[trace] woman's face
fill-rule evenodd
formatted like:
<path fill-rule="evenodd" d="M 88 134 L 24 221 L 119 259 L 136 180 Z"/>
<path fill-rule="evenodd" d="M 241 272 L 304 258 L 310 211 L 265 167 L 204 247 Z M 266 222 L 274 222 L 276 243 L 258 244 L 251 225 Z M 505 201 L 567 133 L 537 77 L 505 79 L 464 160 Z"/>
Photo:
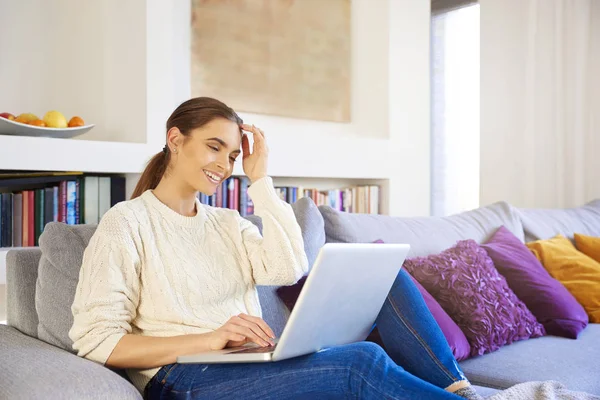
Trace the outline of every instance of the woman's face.
<path fill-rule="evenodd" d="M 177 155 L 173 153 L 174 171 L 179 177 L 196 191 L 209 195 L 213 195 L 220 183 L 232 175 L 234 164 L 241 152 L 241 138 L 240 127 L 235 123 L 226 119 L 218 118 L 200 128 L 191 131 L 188 137 L 178 149 Z"/>

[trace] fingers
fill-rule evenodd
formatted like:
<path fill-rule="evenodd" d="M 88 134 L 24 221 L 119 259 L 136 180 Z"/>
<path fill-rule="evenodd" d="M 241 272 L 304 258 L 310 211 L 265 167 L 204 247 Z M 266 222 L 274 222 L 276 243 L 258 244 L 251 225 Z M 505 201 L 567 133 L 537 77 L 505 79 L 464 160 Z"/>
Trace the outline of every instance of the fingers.
<path fill-rule="evenodd" d="M 234 322 L 234 321 L 227 327 L 228 331 L 244 336 L 248 339 L 262 347 L 270 346 L 269 342 L 263 339 L 255 332 L 250 328 L 241 324 L 238 324 L 239 321 L 244 321 L 239 318 Z"/>
<path fill-rule="evenodd" d="M 264 132 L 258 128 L 254 125 L 243 124 L 239 126 L 245 131 L 252 132 L 253 136 L 252 153 L 253 155 L 256 152 L 262 156 L 267 156 L 269 151 L 268 147 L 266 143 Z M 251 155 L 250 151 L 249 140 L 245 134 L 242 138 L 242 144 L 244 153 L 244 157 Z M 248 145 L 243 145 L 245 141 Z"/>
<path fill-rule="evenodd" d="M 268 325 L 263 319 L 245 314 L 244 315 L 243 313 L 238 315 L 238 317 L 256 324 L 267 334 L 269 338 L 274 339 L 275 335 L 271 328 Z"/>
<path fill-rule="evenodd" d="M 242 124 L 241 126 L 243 130 L 245 130 L 253 133 L 254 135 L 254 140 L 257 141 L 264 140 L 265 136 L 263 131 L 259 128 L 254 125 Z"/>
<path fill-rule="evenodd" d="M 232 318 L 233 322 L 237 324 L 245 327 L 249 329 L 269 345 L 273 345 L 272 340 L 269 334 L 263 330 L 261 326 L 254 322 L 247 319 L 242 318 L 240 315 Z"/>
<path fill-rule="evenodd" d="M 250 155 L 249 139 L 248 138 L 246 134 L 244 134 L 242 138 L 242 156 L 243 158 L 249 155 Z"/>

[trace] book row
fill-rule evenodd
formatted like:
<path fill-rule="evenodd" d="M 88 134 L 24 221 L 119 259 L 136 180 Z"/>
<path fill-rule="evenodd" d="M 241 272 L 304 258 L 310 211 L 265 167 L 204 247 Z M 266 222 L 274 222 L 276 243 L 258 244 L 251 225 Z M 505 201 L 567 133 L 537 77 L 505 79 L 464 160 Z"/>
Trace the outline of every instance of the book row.
<path fill-rule="evenodd" d="M 19 247 L 38 246 L 40 236 L 48 222 L 62 222 L 68 224 L 97 224 L 105 213 L 118 202 L 126 200 L 125 178 L 121 176 L 96 176 L 76 172 L 72 173 L 0 173 L 0 247 Z M 379 214 L 379 186 L 359 186 L 341 189 L 323 190 L 292 186 L 275 186 L 276 192 L 282 200 L 291 204 L 303 197 L 311 198 L 317 206 L 326 205 L 343 212 Z M 231 177 L 222 183 L 214 195 L 210 196 L 203 194 L 198 195 L 200 202 L 207 205 L 238 210 L 241 216 L 253 215 L 255 206 L 248 194 L 249 180 L 244 177 Z"/>
<path fill-rule="evenodd" d="M 303 197 L 311 198 L 317 206 L 326 205 L 343 212 L 377 214 L 379 213 L 379 186 L 359 186 L 341 189 L 325 190 L 291 186 L 276 186 L 275 190 L 281 199 L 291 204 Z M 202 193 L 198 195 L 201 203 L 215 207 L 223 207 L 238 210 L 242 216 L 253 215 L 254 205 L 247 193 L 249 182 L 247 178 L 231 177 L 222 183 L 216 193 L 210 197 Z"/>
<path fill-rule="evenodd" d="M 125 199 L 125 178 L 120 176 L 87 176 L 73 175 L 23 176 L 7 178 L 0 175 L 0 247 L 27 247 L 39 245 L 39 238 L 46 224 L 50 222 L 62 222 L 68 224 L 97 224 L 106 211 L 115 204 Z"/>

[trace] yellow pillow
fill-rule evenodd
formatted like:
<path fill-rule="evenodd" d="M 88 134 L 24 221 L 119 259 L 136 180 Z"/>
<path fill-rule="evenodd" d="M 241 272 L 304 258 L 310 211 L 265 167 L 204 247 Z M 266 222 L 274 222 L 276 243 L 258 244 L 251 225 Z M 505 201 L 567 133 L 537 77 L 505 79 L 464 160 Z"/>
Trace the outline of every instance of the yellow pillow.
<path fill-rule="evenodd" d="M 598 262 L 600 262 L 600 238 L 596 237 L 588 236 L 576 233 L 574 236 L 576 246 L 579 251 L 583 253 L 592 258 Z"/>
<path fill-rule="evenodd" d="M 576 249 L 570 240 L 560 234 L 550 239 L 526 243 L 527 246 L 543 265 L 550 275 L 562 283 L 567 289 L 585 309 L 591 322 L 600 323 L 600 263 Z"/>

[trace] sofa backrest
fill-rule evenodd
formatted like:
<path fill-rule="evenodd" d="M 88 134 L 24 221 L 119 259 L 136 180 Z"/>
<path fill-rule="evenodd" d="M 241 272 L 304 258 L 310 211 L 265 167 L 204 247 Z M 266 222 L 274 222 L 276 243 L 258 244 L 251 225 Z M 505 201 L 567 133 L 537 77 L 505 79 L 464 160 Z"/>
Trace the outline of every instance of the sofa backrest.
<path fill-rule="evenodd" d="M 10 250 L 7 255 L 8 323 L 22 332 L 73 353 L 72 344 L 68 332 L 73 323 L 71 307 L 74 298 L 84 251 L 98 225 L 68 225 L 63 223 L 53 222 L 47 224 L 40 238 L 40 248 Z M 324 226 L 323 219 L 316 206 L 310 198 L 302 198 L 291 206 L 302 230 L 305 248 L 310 266 L 313 263 L 319 250 L 325 242 Z M 276 287 L 259 287 L 258 290 L 264 318 L 277 334 L 281 333 L 290 313 L 275 292 Z M 248 219 L 262 229 L 261 219 L 256 216 L 249 216 Z"/>
<path fill-rule="evenodd" d="M 454 245 L 457 241 L 465 239 L 472 239 L 480 243 L 486 241 L 500 226 L 504 226 L 522 240 L 524 236 L 522 224 L 514 208 L 506 202 L 498 202 L 488 206 L 446 217 L 419 217 L 409 218 L 362 214 L 352 214 L 340 212 L 328 206 L 319 206 L 325 222 L 326 242 L 361 243 L 368 243 L 378 240 L 388 243 L 407 243 L 412 245 L 408 257 L 425 256 L 438 253 Z"/>
<path fill-rule="evenodd" d="M 560 234 L 572 240 L 575 233 L 578 233 L 586 235 L 600 237 L 600 198 L 586 204 L 580 207 L 561 209 L 535 209 L 521 208 L 516 210 L 522 221 L 525 235 L 525 241 L 532 241 L 546 239 L 553 237 Z"/>

